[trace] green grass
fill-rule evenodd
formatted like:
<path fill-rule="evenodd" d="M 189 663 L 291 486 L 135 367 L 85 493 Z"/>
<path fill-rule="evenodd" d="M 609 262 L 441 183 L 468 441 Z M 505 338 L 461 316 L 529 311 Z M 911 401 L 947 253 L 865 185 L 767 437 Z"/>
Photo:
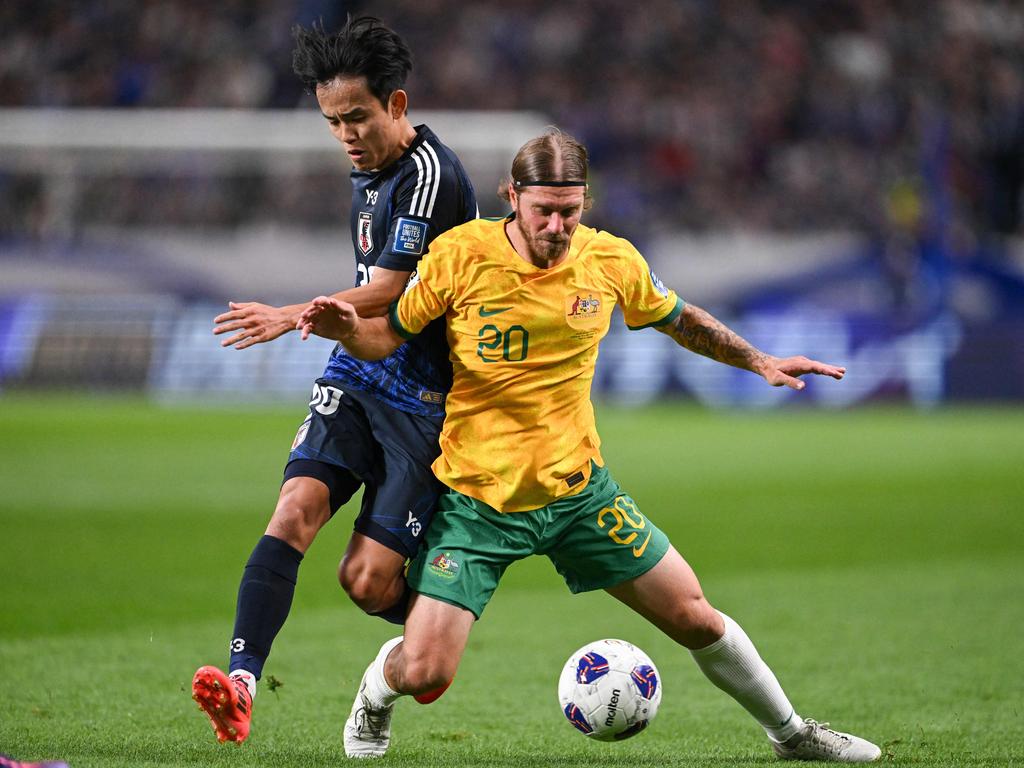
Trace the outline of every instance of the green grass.
<path fill-rule="evenodd" d="M 741 622 L 779 676 L 800 712 L 874 738 L 894 765 L 1024 765 L 1024 409 L 915 412 L 893 409 L 840 412 L 714 413 L 675 404 L 640 410 L 598 409 L 606 457 L 614 475 L 695 567 L 712 602 Z M 240 568 L 267 521 L 301 406 L 282 411 L 161 408 L 135 401 L 0 397 L 0 752 L 33 759 L 59 756 L 75 768 L 95 766 L 336 766 L 344 761 L 339 732 L 365 663 L 394 629 L 352 608 L 334 582 L 335 565 L 348 537 L 352 512 L 346 509 L 325 529 L 304 562 L 292 616 L 277 642 L 266 672 L 284 683 L 276 692 L 260 688 L 252 739 L 240 748 L 218 745 L 187 694 L 192 671 L 201 663 L 225 663 Z M 546 559 L 537 558 L 515 565 L 474 631 L 455 687 L 435 706 L 399 702 L 388 764 L 513 767 L 766 765 L 773 762 L 763 736 L 741 709 L 703 679 L 686 653 L 602 593 L 570 597 Z M 564 658 L 583 642 L 605 636 L 624 636 L 647 650 L 662 670 L 665 694 L 658 719 L 644 735 L 623 744 L 594 744 L 575 733 L 558 712 L 554 682 Z"/>

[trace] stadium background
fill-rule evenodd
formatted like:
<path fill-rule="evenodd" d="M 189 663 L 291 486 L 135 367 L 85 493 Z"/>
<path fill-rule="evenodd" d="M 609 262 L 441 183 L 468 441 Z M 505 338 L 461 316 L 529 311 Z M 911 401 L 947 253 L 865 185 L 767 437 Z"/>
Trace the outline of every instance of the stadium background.
<path fill-rule="evenodd" d="M 344 212 L 349 201 L 344 162 L 290 70 L 290 25 L 297 20 L 338 24 L 348 9 L 380 14 L 402 28 L 417 58 L 410 84 L 414 118 L 424 109 L 442 136 L 467 158 L 486 214 L 502 211 L 492 190 L 514 147 L 551 121 L 582 137 L 592 153 L 595 206 L 589 221 L 634 240 L 664 279 L 691 301 L 709 306 L 771 349 L 845 358 L 851 370 L 846 386 L 811 394 L 836 406 L 881 396 L 932 405 L 945 399 L 1024 398 L 1021 184 L 1024 180 L 1024 81 L 1021 64 L 1021 13 L 1014 3 L 784 2 L 516 3 L 326 3 L 11 3 L 2 11 L 0 190 L 3 284 L 0 308 L 0 386 L 10 389 L 65 385 L 238 398 L 300 393 L 323 360 L 323 348 L 288 342 L 236 356 L 223 354 L 205 333 L 211 312 L 228 298 L 290 302 L 350 281 L 352 266 Z M 792 396 L 744 390 L 747 378 L 674 352 L 666 338 L 623 341 L 617 333 L 605 348 L 597 390 L 635 400 L 681 389 L 706 402 L 775 404 Z M 448 120 L 433 111 L 473 111 Z"/>
<path fill-rule="evenodd" d="M 269 513 L 286 449 L 330 344 L 288 338 L 240 352 L 220 349 L 211 321 L 228 300 L 295 301 L 352 284 L 347 164 L 290 70 L 290 25 L 320 19 L 336 27 L 348 11 L 377 14 L 404 35 L 414 52 L 410 117 L 427 122 L 465 159 L 486 215 L 502 212 L 493 190 L 518 144 L 552 122 L 576 134 L 591 149 L 594 205 L 587 222 L 631 238 L 666 282 L 773 353 L 805 353 L 850 367 L 844 383 L 816 382 L 797 395 L 678 350 L 658 333 L 630 334 L 618 323 L 603 346 L 594 390 L 612 469 L 697 566 L 715 600 L 742 619 L 789 687 L 824 713 L 883 737 L 889 759 L 924 764 L 1020 764 L 1024 501 L 1024 222 L 1024 12 L 1017 2 L 840 0 L 515 2 L 115 2 L 6 3 L 0 10 L 0 753 L 68 757 L 73 765 L 335 765 L 337 727 L 364 662 L 387 632 L 340 599 L 331 574 L 348 528 L 337 522 L 306 558 L 294 613 L 270 664 L 287 687 L 260 695 L 255 742 L 242 758 L 214 750 L 182 693 L 196 664 L 221 661 L 239 569 Z M 599 599 L 568 600 L 543 562 L 515 569 L 471 642 L 472 655 L 446 708 L 404 713 L 397 762 L 469 764 L 589 764 L 700 764 L 728 759 L 760 764 L 764 748 L 738 712 L 708 689 L 669 645 Z M 651 651 L 666 677 L 665 722 L 618 756 L 594 753 L 542 705 L 509 730 L 498 685 L 525 701 L 546 701 L 560 660 L 585 640 L 621 631 Z M 509 643 L 530 669 L 507 664 Z M 791 656 L 794 633 L 811 659 Z"/>

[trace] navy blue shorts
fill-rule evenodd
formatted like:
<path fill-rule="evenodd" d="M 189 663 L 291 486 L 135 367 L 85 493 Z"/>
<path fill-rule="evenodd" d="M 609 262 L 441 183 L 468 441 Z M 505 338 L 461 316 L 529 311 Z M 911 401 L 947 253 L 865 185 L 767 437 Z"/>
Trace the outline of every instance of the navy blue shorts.
<path fill-rule="evenodd" d="M 284 473 L 284 481 L 294 477 L 314 477 L 329 487 L 332 514 L 349 500 L 361 485 L 365 486 L 361 509 L 354 526 L 355 530 L 407 557 L 415 556 L 443 487 L 433 474 L 430 463 L 441 453 L 438 441 L 443 419 L 405 413 L 357 390 L 343 390 L 330 380 L 318 379 L 314 385 L 309 414 L 297 432 Z"/>

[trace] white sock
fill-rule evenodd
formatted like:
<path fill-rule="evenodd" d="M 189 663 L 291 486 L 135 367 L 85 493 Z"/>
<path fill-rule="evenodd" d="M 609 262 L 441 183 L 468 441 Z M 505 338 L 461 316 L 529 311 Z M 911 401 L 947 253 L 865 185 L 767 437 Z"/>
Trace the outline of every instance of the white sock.
<path fill-rule="evenodd" d="M 251 698 L 255 698 L 256 694 L 257 682 L 255 675 L 247 670 L 241 669 L 230 671 L 229 678 L 241 678 L 248 688 Z"/>
<path fill-rule="evenodd" d="M 803 720 L 797 715 L 775 676 L 758 654 L 754 646 L 742 628 L 728 616 L 719 612 L 725 623 L 725 633 L 719 640 L 704 648 L 691 651 L 692 656 L 707 678 L 743 706 L 758 722 L 773 740 L 783 742 L 795 734 L 804 726 Z"/>
<path fill-rule="evenodd" d="M 393 649 L 402 642 L 403 637 L 397 637 L 384 643 L 373 662 L 368 668 L 364 676 L 365 687 L 361 693 L 374 708 L 384 708 L 393 704 L 402 694 L 395 691 L 388 685 L 384 675 L 384 668 L 386 660 Z"/>

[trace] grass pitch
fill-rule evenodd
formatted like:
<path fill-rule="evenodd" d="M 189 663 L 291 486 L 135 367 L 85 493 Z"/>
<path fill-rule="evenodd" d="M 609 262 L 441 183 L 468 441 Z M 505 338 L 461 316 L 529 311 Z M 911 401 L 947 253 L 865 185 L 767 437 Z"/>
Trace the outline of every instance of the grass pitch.
<path fill-rule="evenodd" d="M 1024 765 L 1024 410 L 722 413 L 665 405 L 641 410 L 598 409 L 607 460 L 614 475 L 694 566 L 712 602 L 741 622 L 782 681 L 799 712 L 874 739 L 894 765 Z M 238 576 L 273 507 L 282 464 L 303 411 L 300 403 L 285 411 L 165 409 L 137 402 L 55 396 L 47 399 L 0 398 L 0 751 L 26 759 L 63 758 L 74 768 L 109 766 L 250 766 L 324 768 L 345 762 L 339 734 L 362 670 L 393 627 L 360 614 L 335 585 L 334 568 L 349 534 L 353 504 L 325 529 L 304 561 L 291 618 L 276 643 L 255 706 L 254 734 L 243 747 L 219 745 L 189 697 L 190 676 L 200 663 L 226 664 Z M 571 597 L 545 559 L 535 558 L 513 567 L 473 634 L 455 686 L 435 705 L 397 704 L 389 765 L 548 767 L 765 765 L 774 762 L 762 734 L 742 710 L 702 678 L 687 654 L 604 594 Z M 563 659 L 584 642 L 606 636 L 629 638 L 650 653 L 662 672 L 665 693 L 659 717 L 643 735 L 621 744 L 591 743 L 572 729 L 559 712 L 554 687 Z"/>

